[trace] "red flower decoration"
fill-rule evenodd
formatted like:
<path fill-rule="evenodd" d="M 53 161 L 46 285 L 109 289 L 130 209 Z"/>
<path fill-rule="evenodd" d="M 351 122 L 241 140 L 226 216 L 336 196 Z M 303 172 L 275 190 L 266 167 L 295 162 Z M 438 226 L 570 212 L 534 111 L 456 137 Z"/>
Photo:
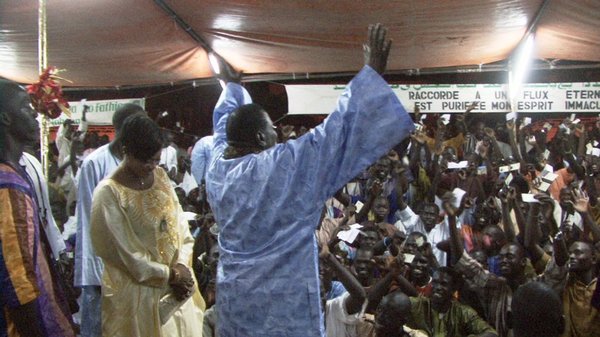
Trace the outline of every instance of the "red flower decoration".
<path fill-rule="evenodd" d="M 55 79 L 59 79 L 65 80 L 55 75 L 61 72 L 51 65 L 43 71 L 39 78 L 39 82 L 27 86 L 27 91 L 31 96 L 32 104 L 35 110 L 51 119 L 58 118 L 63 112 L 69 116 L 71 115 L 68 101 L 63 96 L 62 87 Z"/>

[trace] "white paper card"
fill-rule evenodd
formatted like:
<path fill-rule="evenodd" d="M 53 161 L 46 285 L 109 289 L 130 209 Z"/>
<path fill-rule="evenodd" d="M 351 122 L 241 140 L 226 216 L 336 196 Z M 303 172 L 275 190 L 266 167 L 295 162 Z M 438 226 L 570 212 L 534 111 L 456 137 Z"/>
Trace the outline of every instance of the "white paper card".
<path fill-rule="evenodd" d="M 570 120 L 573 121 L 575 120 L 576 116 L 576 114 L 571 114 L 570 116 Z"/>
<path fill-rule="evenodd" d="M 544 192 L 545 192 L 549 189 L 550 185 L 549 183 L 543 181 L 539 184 L 538 189 L 540 190 Z"/>
<path fill-rule="evenodd" d="M 506 114 L 506 121 L 514 120 L 516 118 L 516 114 L 515 112 L 511 112 Z"/>
<path fill-rule="evenodd" d="M 499 168 L 499 172 L 502 173 L 509 172 L 510 170 L 510 165 L 505 165 L 507 166 L 500 166 Z"/>
<path fill-rule="evenodd" d="M 350 225 L 351 230 L 352 229 L 358 229 L 363 228 L 363 226 L 357 223 L 356 223 L 352 225 Z"/>
<path fill-rule="evenodd" d="M 551 152 L 547 149 L 546 149 L 543 154 L 544 159 L 547 160 L 548 160 L 550 153 Z"/>
<path fill-rule="evenodd" d="M 593 156 L 600 156 L 600 149 L 596 148 L 593 148 L 592 153 Z"/>
<path fill-rule="evenodd" d="M 454 162 L 448 162 L 448 169 L 459 169 L 468 167 L 468 161 L 462 161 L 458 163 Z"/>
<path fill-rule="evenodd" d="M 350 230 L 346 231 L 342 231 L 338 232 L 337 237 L 341 240 L 349 243 L 353 243 L 356 239 L 360 232 L 360 230 L 356 228 L 351 228 Z"/>
<path fill-rule="evenodd" d="M 554 170 L 553 166 L 552 166 L 548 164 L 546 164 L 542 173 L 542 175 L 546 175 L 548 173 L 553 173 L 554 171 Z"/>
<path fill-rule="evenodd" d="M 593 151 L 593 147 L 590 147 L 586 149 L 586 155 L 592 155 Z"/>
<path fill-rule="evenodd" d="M 548 173 L 542 177 L 543 180 L 548 182 L 551 183 L 558 177 L 558 175 L 554 173 L 550 173 L 550 172 Z"/>
<path fill-rule="evenodd" d="M 510 167 L 510 171 L 518 171 L 520 168 L 520 163 L 516 163 L 509 165 Z"/>
<path fill-rule="evenodd" d="M 508 186 L 511 182 L 513 178 L 513 176 L 511 172 L 505 179 L 505 185 L 507 185 Z"/>
<path fill-rule="evenodd" d="M 415 239 L 415 240 L 417 247 L 419 247 L 423 246 L 424 242 L 424 241 L 423 237 L 420 236 Z"/>
<path fill-rule="evenodd" d="M 487 167 L 485 166 L 482 166 L 478 167 L 477 171 L 477 175 L 486 175 L 487 173 Z"/>
<path fill-rule="evenodd" d="M 358 214 L 364 205 L 365 204 L 360 201 L 357 201 L 355 204 L 356 209 L 356 213 Z"/>
<path fill-rule="evenodd" d="M 442 119 L 442 123 L 445 125 L 447 125 L 450 121 L 450 114 L 443 114 L 440 118 Z"/>
<path fill-rule="evenodd" d="M 526 126 L 532 123 L 530 122 L 532 121 L 530 117 L 525 117 L 527 118 L 524 118 L 523 122 L 523 126 Z"/>
<path fill-rule="evenodd" d="M 595 147 L 597 147 L 599 143 L 598 141 L 594 140 L 593 145 Z"/>
<path fill-rule="evenodd" d="M 521 195 L 523 202 L 534 203 L 539 203 L 539 199 L 538 201 L 534 196 L 534 194 L 523 193 Z"/>
<path fill-rule="evenodd" d="M 407 264 L 411 264 L 415 257 L 415 255 L 406 253 L 404 255 L 404 263 Z"/>
<path fill-rule="evenodd" d="M 467 192 L 459 188 L 455 188 L 452 192 L 452 193 L 454 196 L 453 205 L 455 208 L 459 208 L 461 203 L 462 198 L 463 198 L 466 193 Z"/>

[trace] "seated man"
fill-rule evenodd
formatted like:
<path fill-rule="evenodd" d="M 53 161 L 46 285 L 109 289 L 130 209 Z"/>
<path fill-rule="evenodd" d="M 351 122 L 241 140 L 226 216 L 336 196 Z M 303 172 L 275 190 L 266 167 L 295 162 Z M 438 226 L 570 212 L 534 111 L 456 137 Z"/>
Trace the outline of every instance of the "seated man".
<path fill-rule="evenodd" d="M 325 245 L 319 257 L 320 261 L 320 268 L 331 269 L 336 276 L 348 291 L 336 298 L 325 301 L 326 293 L 325 289 L 327 280 L 323 279 L 324 273 L 320 273 L 321 295 L 321 299 L 323 303 L 325 317 L 326 337 L 357 337 L 357 326 L 360 321 L 361 314 L 366 304 L 366 292 L 355 277 L 330 253 Z"/>
<path fill-rule="evenodd" d="M 431 273 L 432 267 L 429 262 L 426 256 L 417 251 L 413 259 L 410 264 L 409 275 L 409 280 L 416 289 L 421 296 L 427 297 L 431 297 L 432 287 L 432 280 Z M 406 260 L 406 254 L 405 257 Z"/>
<path fill-rule="evenodd" d="M 484 320 L 471 308 L 458 302 L 453 299 L 453 293 L 460 288 L 461 280 L 460 275 L 450 268 L 446 267 L 441 267 L 433 274 L 432 285 L 432 294 L 430 298 L 422 297 L 411 297 L 411 314 L 407 320 L 407 326 L 411 328 L 426 331 L 430 336 L 437 337 L 452 337 L 471 336 L 492 337 L 497 335 L 493 328 Z"/>
<path fill-rule="evenodd" d="M 440 216 L 439 207 L 434 203 L 426 203 L 423 207 L 422 212 L 417 216 L 408 205 L 405 209 L 397 211 L 397 214 L 406 229 L 407 233 L 419 232 L 427 236 L 427 241 L 431 244 L 433 252 L 440 266 L 446 266 L 447 253 L 437 248 L 437 244 L 448 239 L 449 237 L 449 233 L 447 220 Z"/>
<path fill-rule="evenodd" d="M 428 337 L 425 333 L 405 326 L 407 319 L 411 314 L 411 303 L 409 297 L 403 293 L 398 291 L 396 291 L 384 296 L 377 308 L 375 319 L 375 337 Z"/>
<path fill-rule="evenodd" d="M 598 277 L 597 266 L 597 251 L 592 243 L 581 241 L 576 241 L 569 248 L 568 274 L 565 269 L 559 270 L 563 273 L 557 275 L 556 280 L 561 280 L 563 288 L 562 294 L 563 308 L 566 315 L 566 333 L 562 336 L 600 336 L 600 311 L 597 305 L 594 305 L 592 299 L 597 286 Z"/>
<path fill-rule="evenodd" d="M 563 315 L 562 304 L 557 294 L 545 284 L 538 282 L 531 282 L 520 287 L 513 296 L 511 316 L 514 337 L 536 337 L 540 336 L 549 337 L 558 337 L 564 332 L 565 326 L 565 318 Z"/>
<path fill-rule="evenodd" d="M 477 294 L 483 305 L 487 315 L 486 319 L 489 323 L 494 325 L 500 336 L 511 336 L 508 315 L 513 294 L 520 286 L 531 281 L 540 280 L 557 290 L 560 288 L 558 277 L 564 268 L 566 252 L 558 246 L 562 241 L 561 237 L 555 238 L 555 257 L 548 265 L 545 273 L 538 277 L 531 277 L 525 273 L 527 258 L 524 248 L 517 243 L 511 242 L 504 245 L 499 252 L 499 267 L 502 278 L 495 275 L 487 270 L 473 258 L 466 253 L 460 236 L 455 224 L 456 210 L 449 201 L 444 201 L 444 207 L 449 215 L 452 259 L 456 269 L 469 279 L 471 287 Z"/>

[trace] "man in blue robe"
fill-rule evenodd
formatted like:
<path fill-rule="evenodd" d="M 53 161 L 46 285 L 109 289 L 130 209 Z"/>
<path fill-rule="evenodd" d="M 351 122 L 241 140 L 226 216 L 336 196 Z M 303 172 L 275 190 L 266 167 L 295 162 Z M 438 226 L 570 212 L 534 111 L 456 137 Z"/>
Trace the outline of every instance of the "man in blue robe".
<path fill-rule="evenodd" d="M 259 106 L 251 103 L 250 95 L 239 83 L 241 75 L 222 59 L 219 77 L 225 81 L 227 85 L 216 106 L 213 117 L 214 145 L 211 162 L 206 179 L 208 198 L 220 228 L 219 237 L 220 259 L 217 275 L 217 311 L 219 319 L 218 331 L 221 337 L 308 337 L 325 335 L 319 292 L 317 245 L 314 234 L 325 201 L 345 184 L 409 135 L 413 128 L 413 122 L 395 95 L 380 75 L 385 70 L 391 42 L 386 37 L 386 29 L 377 25 L 369 27 L 369 41 L 364 45 L 365 66 L 349 84 L 338 102 L 336 110 L 320 125 L 300 138 L 276 145 L 277 136 L 268 114 Z"/>

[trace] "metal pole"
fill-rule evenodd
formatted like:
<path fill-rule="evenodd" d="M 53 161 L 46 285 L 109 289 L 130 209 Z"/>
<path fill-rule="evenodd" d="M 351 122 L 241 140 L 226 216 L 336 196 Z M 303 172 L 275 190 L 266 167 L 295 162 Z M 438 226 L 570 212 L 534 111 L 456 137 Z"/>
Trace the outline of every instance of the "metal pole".
<path fill-rule="evenodd" d="M 38 21 L 39 36 L 38 37 L 38 67 L 40 75 L 47 67 L 47 31 L 46 0 L 39 0 Z M 46 177 L 48 176 L 49 162 L 48 163 L 49 124 L 47 115 L 41 115 L 40 138 L 40 157 L 43 173 Z"/>

